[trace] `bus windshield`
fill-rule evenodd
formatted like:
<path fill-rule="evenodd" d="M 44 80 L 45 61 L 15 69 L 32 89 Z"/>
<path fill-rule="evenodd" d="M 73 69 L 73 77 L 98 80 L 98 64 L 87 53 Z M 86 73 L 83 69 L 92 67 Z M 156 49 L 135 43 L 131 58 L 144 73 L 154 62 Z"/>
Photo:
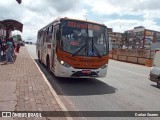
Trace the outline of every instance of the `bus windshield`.
<path fill-rule="evenodd" d="M 108 54 L 108 41 L 106 33 L 107 33 L 106 28 L 105 26 L 95 25 L 97 24 L 85 23 L 69 22 L 65 22 L 65 24 L 62 24 L 62 32 L 61 47 L 63 51 L 70 53 L 73 55 L 88 56 L 100 56 L 100 57 L 105 55 Z"/>

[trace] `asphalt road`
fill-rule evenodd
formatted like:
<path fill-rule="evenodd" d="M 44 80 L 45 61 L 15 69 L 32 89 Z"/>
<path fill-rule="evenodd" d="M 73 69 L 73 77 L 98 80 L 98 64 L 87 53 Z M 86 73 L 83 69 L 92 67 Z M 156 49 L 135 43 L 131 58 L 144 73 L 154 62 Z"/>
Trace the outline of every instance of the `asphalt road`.
<path fill-rule="evenodd" d="M 148 80 L 150 68 L 145 66 L 128 63 L 112 60 L 109 61 L 109 66 L 107 75 L 105 78 L 93 79 L 79 79 L 57 78 L 52 74 L 48 73 L 44 65 L 37 63 L 36 49 L 35 45 L 26 45 L 26 46 L 30 53 L 46 76 L 52 86 L 56 91 L 61 100 L 63 101 L 68 110 L 81 111 L 160 111 L 160 89 L 156 88 L 156 84 Z M 125 117 L 121 118 L 111 117 L 85 117 L 82 119 L 97 120 L 126 120 L 158 120 L 159 118 L 144 117 L 138 118 L 140 117 Z"/>

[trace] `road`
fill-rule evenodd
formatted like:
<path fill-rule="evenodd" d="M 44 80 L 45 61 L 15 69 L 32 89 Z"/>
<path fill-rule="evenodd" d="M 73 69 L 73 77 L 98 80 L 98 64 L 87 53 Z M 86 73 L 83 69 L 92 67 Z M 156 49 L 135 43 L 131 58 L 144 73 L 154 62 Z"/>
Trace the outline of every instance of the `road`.
<path fill-rule="evenodd" d="M 52 85 L 53 89 L 55 89 L 58 95 L 65 105 L 68 110 L 83 111 L 160 111 L 160 89 L 156 88 L 156 84 L 148 80 L 150 68 L 145 66 L 128 63 L 112 60 L 109 61 L 109 66 L 107 75 L 105 78 L 91 79 L 77 79 L 59 78 L 55 78 L 53 74 L 48 73 L 45 67 L 37 62 L 37 58 L 35 50 L 35 45 L 26 45 L 29 52 L 35 60 Z M 129 120 L 127 119 L 135 120 L 139 119 L 140 120 L 158 120 L 158 118 L 144 118 L 146 117 L 140 118 L 113 118 L 109 117 L 107 118 L 101 117 L 97 118 L 97 117 L 92 118 L 88 117 L 84 117 L 83 119 L 96 120 L 115 120 L 113 119 L 120 120 Z"/>

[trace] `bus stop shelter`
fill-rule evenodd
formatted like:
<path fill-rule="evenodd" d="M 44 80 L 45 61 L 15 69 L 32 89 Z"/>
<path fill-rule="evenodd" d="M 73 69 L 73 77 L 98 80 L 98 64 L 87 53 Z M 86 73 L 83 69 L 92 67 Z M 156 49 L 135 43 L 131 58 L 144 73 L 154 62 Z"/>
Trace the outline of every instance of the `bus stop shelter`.
<path fill-rule="evenodd" d="M 23 31 L 23 24 L 20 22 L 15 20 L 9 19 L 5 19 L 7 20 L 0 21 L 0 24 L 4 27 L 2 28 L 6 30 L 6 41 L 9 37 L 9 35 L 11 31 L 17 30 L 21 32 Z"/>

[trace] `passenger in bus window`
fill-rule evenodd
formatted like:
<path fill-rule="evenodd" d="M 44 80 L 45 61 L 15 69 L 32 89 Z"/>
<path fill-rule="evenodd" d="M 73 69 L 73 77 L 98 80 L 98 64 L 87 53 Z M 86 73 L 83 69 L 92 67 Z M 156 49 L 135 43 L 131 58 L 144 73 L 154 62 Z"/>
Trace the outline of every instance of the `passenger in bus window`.
<path fill-rule="evenodd" d="M 73 34 L 72 38 L 73 36 L 73 40 L 78 41 L 78 36 L 79 35 Z"/>
<path fill-rule="evenodd" d="M 80 33 L 78 36 L 78 40 L 80 43 L 82 47 L 84 45 L 86 41 L 87 35 L 86 33 Z"/>

